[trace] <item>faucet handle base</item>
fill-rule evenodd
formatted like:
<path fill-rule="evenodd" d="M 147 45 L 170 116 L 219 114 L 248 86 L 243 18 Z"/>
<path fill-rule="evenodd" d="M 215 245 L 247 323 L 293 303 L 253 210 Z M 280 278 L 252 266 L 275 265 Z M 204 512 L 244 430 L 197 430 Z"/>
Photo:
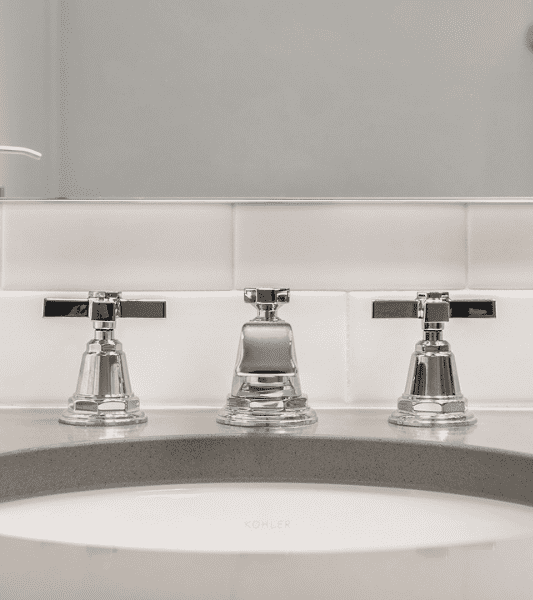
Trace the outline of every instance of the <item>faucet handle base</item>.
<path fill-rule="evenodd" d="M 398 405 L 398 410 L 391 414 L 388 420 L 391 424 L 404 426 L 433 428 L 442 427 L 461 427 L 475 424 L 477 420 L 473 413 L 466 409 L 467 400 L 461 395 L 459 401 L 457 397 L 423 399 L 405 395 L 399 398 Z"/>
<path fill-rule="evenodd" d="M 220 424 L 251 427 L 283 428 L 287 427 L 309 425 L 317 422 L 316 412 L 307 405 L 307 395 L 290 398 L 275 398 L 271 399 L 233 396 L 229 395 L 226 406 L 218 412 L 216 420 Z"/>
<path fill-rule="evenodd" d="M 135 395 L 118 397 L 88 397 L 75 394 L 68 400 L 68 407 L 59 418 L 59 422 L 67 425 L 90 426 L 110 426 L 139 424 L 147 422 L 147 416 L 139 409 L 140 403 Z"/>

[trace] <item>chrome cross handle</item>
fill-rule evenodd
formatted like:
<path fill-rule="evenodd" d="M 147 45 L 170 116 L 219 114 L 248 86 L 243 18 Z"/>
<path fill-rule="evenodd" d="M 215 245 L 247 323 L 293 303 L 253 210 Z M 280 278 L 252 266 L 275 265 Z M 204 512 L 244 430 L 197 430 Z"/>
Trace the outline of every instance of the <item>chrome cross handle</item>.
<path fill-rule="evenodd" d="M 450 300 L 448 292 L 420 292 L 415 300 L 374 300 L 372 318 L 414 318 L 421 319 L 425 338 L 418 342 L 412 355 L 405 391 L 398 401 L 398 410 L 390 416 L 389 422 L 400 425 L 426 427 L 470 425 L 476 422 L 475 418 L 467 409 L 467 400 L 461 393 L 454 356 L 448 342 L 442 339 L 442 333 L 445 323 L 452 318 L 496 318 L 496 304 L 494 300 L 480 299 L 470 299 Z"/>
<path fill-rule="evenodd" d="M 166 302 L 155 300 L 133 300 L 121 298 L 121 292 L 108 292 L 98 291 L 89 293 L 87 300 L 56 299 L 45 298 L 43 312 L 43 317 L 87 317 L 97 323 L 114 323 L 117 318 L 166 318 Z"/>
<path fill-rule="evenodd" d="M 478 299 L 472 299 L 450 300 L 448 292 L 418 292 L 416 300 L 374 300 L 373 305 L 373 318 L 414 318 L 423 319 L 425 323 L 448 322 L 450 318 L 494 318 L 496 314 L 496 304 L 494 300 Z"/>
<path fill-rule="evenodd" d="M 87 300 L 54 299 L 46 298 L 44 302 L 43 317 L 87 317 L 91 319 L 95 330 L 93 339 L 88 342 L 86 350 L 83 356 L 75 394 L 68 400 L 68 409 L 61 415 L 60 422 L 65 424 L 89 426 L 104 426 L 127 425 L 147 422 L 147 418 L 140 408 L 140 401 L 132 392 L 125 354 L 122 350 L 122 345 L 114 336 L 114 330 L 117 318 L 166 318 L 166 302 L 155 300 L 126 300 L 121 298 L 120 292 L 110 292 L 98 291 L 89 293 Z"/>

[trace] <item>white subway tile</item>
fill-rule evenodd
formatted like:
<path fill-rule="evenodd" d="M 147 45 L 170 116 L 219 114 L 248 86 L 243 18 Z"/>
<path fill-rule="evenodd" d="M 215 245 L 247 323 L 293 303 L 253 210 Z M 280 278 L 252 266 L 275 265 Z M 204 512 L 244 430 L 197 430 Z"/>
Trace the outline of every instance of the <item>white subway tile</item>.
<path fill-rule="evenodd" d="M 491 204 L 489 205 L 472 205 L 468 207 L 469 253 L 468 287 L 486 289 L 533 289 L 533 205 L 521 204 Z"/>
<path fill-rule="evenodd" d="M 117 326 L 117 335 L 122 342 L 127 353 L 132 386 L 144 406 L 201 406 L 222 407 L 230 391 L 241 326 L 245 320 L 253 316 L 244 304 L 241 293 L 231 291 L 227 292 L 183 293 L 158 293 L 157 297 L 167 301 L 166 320 L 124 319 Z M 154 294 L 124 293 L 125 298 L 156 297 Z"/>
<path fill-rule="evenodd" d="M 90 203 L 6 203 L 4 207 L 4 261 L 3 288 L 14 290 L 92 290 L 215 290 L 232 289 L 232 207 L 228 205 Z"/>
<path fill-rule="evenodd" d="M 346 357 L 347 335 L 347 295 L 339 292 L 291 292 L 291 302 L 279 310 L 279 316 L 290 323 L 293 329 L 295 346 L 303 393 L 307 394 L 310 407 L 346 406 L 346 394 L 347 368 Z"/>
<path fill-rule="evenodd" d="M 389 407 L 395 409 L 398 397 L 404 392 L 410 357 L 416 342 L 420 337 L 420 323 L 413 319 L 372 319 L 372 303 L 374 299 L 416 299 L 416 291 L 395 292 L 353 293 L 349 294 L 349 345 L 348 358 L 349 388 L 349 404 L 359 407 Z"/>
<path fill-rule="evenodd" d="M 164 319 L 118 319 L 115 337 L 121 341 L 126 354 L 133 391 L 140 397 L 142 406 L 223 406 L 230 391 L 242 325 L 256 315 L 254 307 L 244 303 L 242 291 L 222 292 L 123 292 L 123 298 L 151 298 L 166 299 L 168 316 Z M 91 321 L 81 318 L 42 318 L 43 298 L 48 297 L 65 297 L 85 298 L 86 294 L 75 292 L 1 292 L 0 297 L 0 330 L 5 343 L 0 346 L 0 360 L 5 367 L 0 378 L 0 405 L 43 405 L 66 406 L 68 398 L 75 391 L 82 355 L 93 334 Z M 300 293 L 292 294 L 291 303 L 280 310 L 280 316 L 292 324 L 303 392 L 308 394 L 310 406 L 327 406 L 344 405 L 346 376 L 346 295 L 342 293 Z"/>
<path fill-rule="evenodd" d="M 244 303 L 242 291 L 197 295 L 159 294 L 167 299 L 167 319 L 158 323 L 157 331 L 153 331 L 150 320 L 124 321 L 120 323 L 121 340 L 129 351 L 128 357 L 132 381 L 136 381 L 136 393 L 151 404 L 168 405 L 223 406 L 231 387 L 242 325 L 256 316 L 255 307 Z M 345 397 L 346 359 L 346 296 L 340 293 L 318 294 L 294 293 L 288 305 L 280 307 L 279 316 L 292 325 L 303 393 L 308 394 L 310 406 L 343 405 Z M 124 294 L 124 297 L 145 297 L 138 294 Z"/>
<path fill-rule="evenodd" d="M 242 292 L 165 293 L 155 292 L 123 293 L 124 298 L 164 299 L 167 303 L 167 317 L 163 319 L 118 319 L 114 335 L 122 344 L 126 355 L 133 392 L 140 397 L 142 406 L 158 405 L 173 406 L 222 406 L 230 389 L 242 322 L 254 314 L 242 301 Z M 93 328 L 88 318 L 42 318 L 43 302 L 44 297 L 86 298 L 86 294 L 71 292 L 42 292 L 17 295 L 13 292 L 1 292 L 0 297 L 0 330 L 6 343 L 0 345 L 0 361 L 6 366 L 0 379 L 0 405 L 45 405 L 66 406 L 68 398 L 75 392 L 82 355 L 88 342 L 93 336 Z"/>
<path fill-rule="evenodd" d="M 465 209 L 463 205 L 366 204 L 281 205 L 236 205 L 235 248 L 235 287 L 244 287 L 250 284 L 268 286 L 283 285 L 302 290 L 384 290 L 426 288 L 462 289 L 465 285 L 466 269 L 466 228 Z"/>
<path fill-rule="evenodd" d="M 469 399 L 472 410 L 477 406 L 498 407 L 526 407 L 533 408 L 533 370 L 532 366 L 533 344 L 533 326 L 529 327 L 526 315 L 533 314 L 533 292 L 527 291 L 514 292 L 487 290 L 463 291 L 460 297 L 492 298 L 496 299 L 496 319 L 454 319 L 447 325 L 444 337 L 450 342 L 456 358 L 458 372 L 462 393 Z"/>
<path fill-rule="evenodd" d="M 281 307 L 279 315 L 292 324 L 302 386 L 312 407 L 394 407 L 405 386 L 411 353 L 421 336 L 421 323 L 413 319 L 372 319 L 372 300 L 376 298 L 415 298 L 416 291 L 384 292 L 344 293 L 331 292 L 293 292 L 289 305 Z M 254 307 L 244 304 L 241 290 L 224 292 L 127 292 L 123 297 L 167 299 L 167 319 L 118 319 L 115 335 L 123 344 L 127 356 L 132 387 L 144 406 L 222 406 L 230 390 L 242 324 L 254 317 Z M 88 319 L 42 318 L 43 298 L 48 297 L 87 297 L 81 292 L 0 292 L 0 330 L 4 343 L 0 345 L 0 361 L 4 366 L 0 380 L 0 405 L 44 405 L 65 406 L 68 398 L 75 390 L 82 355 L 94 332 Z M 533 407 L 533 341 L 523 316 L 533 313 L 533 291 L 457 290 L 451 298 L 496 298 L 496 319 L 453 319 L 446 325 L 444 336 L 455 354 L 461 388 L 473 411 L 478 407 Z"/>
<path fill-rule="evenodd" d="M 84 298 L 83 294 L 72 292 L 68 293 L 62 292 L 0 292 L 0 332 L 3 342 L 0 346 L 0 362 L 3 366 L 0 376 L 0 405 L 39 406 L 66 406 L 68 398 L 75 391 L 81 359 L 86 343 L 92 336 L 92 328 L 89 320 L 80 318 L 43 318 L 43 298 L 48 297 Z"/>

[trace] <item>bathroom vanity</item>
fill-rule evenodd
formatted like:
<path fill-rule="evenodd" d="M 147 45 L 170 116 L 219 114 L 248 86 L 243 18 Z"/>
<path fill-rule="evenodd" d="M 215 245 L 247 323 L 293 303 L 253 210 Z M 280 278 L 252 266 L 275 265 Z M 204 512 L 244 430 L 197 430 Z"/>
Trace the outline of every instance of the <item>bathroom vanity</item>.
<path fill-rule="evenodd" d="M 111 592 L 114 598 L 311 598 L 323 598 L 334 585 L 336 598 L 484 599 L 530 598 L 533 582 L 530 566 L 533 553 L 533 411 L 476 411 L 478 425 L 452 429 L 400 427 L 387 423 L 387 410 L 318 409 L 318 423 L 282 431 L 232 427 L 215 422 L 216 409 L 151 409 L 147 423 L 118 428 L 66 427 L 58 423 L 59 410 L 4 409 L 0 420 L 1 476 L 0 537 L 2 598 L 52 599 L 59 589 L 70 598 L 100 598 Z M 76 522 L 84 523 L 85 531 L 76 539 Z"/>

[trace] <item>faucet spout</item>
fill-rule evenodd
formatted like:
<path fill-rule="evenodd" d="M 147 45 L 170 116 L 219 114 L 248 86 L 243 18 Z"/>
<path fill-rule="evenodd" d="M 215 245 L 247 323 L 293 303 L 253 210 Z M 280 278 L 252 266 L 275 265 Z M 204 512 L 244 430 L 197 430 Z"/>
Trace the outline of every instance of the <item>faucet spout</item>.
<path fill-rule="evenodd" d="M 33 158 L 37 160 L 41 160 L 42 154 L 34 150 L 22 147 L 8 146 L 0 146 L 0 152 L 5 153 L 15 154 L 19 154 Z"/>
<path fill-rule="evenodd" d="M 258 311 L 258 316 L 245 324 L 242 329 L 236 365 L 231 390 L 226 406 L 216 418 L 219 423 L 234 425 L 277 427 L 287 425 L 302 425 L 316 422 L 316 413 L 307 406 L 307 396 L 302 393 L 294 345 L 293 333 L 290 324 L 277 317 L 278 305 L 289 302 L 289 290 L 280 288 L 249 288 L 244 291 L 244 302 L 254 304 Z"/>

